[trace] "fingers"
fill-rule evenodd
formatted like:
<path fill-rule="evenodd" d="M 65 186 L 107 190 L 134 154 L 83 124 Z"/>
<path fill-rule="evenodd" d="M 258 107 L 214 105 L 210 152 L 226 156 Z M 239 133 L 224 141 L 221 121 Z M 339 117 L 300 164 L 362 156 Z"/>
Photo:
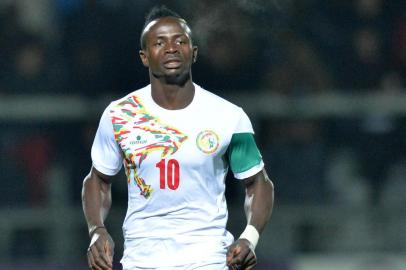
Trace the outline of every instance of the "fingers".
<path fill-rule="evenodd" d="M 105 248 L 107 241 L 106 241 L 104 246 L 103 244 L 102 248 L 99 244 L 96 248 L 94 245 L 91 249 L 93 249 L 97 252 L 93 252 L 93 254 L 98 254 L 99 256 L 95 258 L 95 262 L 99 265 L 103 267 L 103 269 L 106 267 L 112 267 L 112 264 L 110 259 L 106 252 Z"/>
<path fill-rule="evenodd" d="M 250 252 L 246 258 L 245 262 L 244 263 L 244 268 L 242 269 L 249 270 L 254 269 L 254 267 L 257 263 L 257 261 L 255 253 L 251 252 Z"/>
<path fill-rule="evenodd" d="M 92 266 L 95 264 L 93 259 L 91 255 L 91 253 L 90 255 L 88 250 L 87 256 L 87 260 L 89 269 L 90 269 L 94 268 Z"/>
<path fill-rule="evenodd" d="M 229 266 L 238 265 L 242 265 L 246 258 L 249 253 L 249 249 L 242 249 L 241 246 L 237 245 L 230 253 L 227 259 L 227 263 Z"/>
<path fill-rule="evenodd" d="M 237 245 L 230 247 L 230 248 L 227 253 L 227 257 L 226 262 L 227 260 L 227 265 L 229 265 L 229 266 L 233 264 L 235 259 L 239 254 L 241 251 L 241 247 L 238 245 Z"/>
<path fill-rule="evenodd" d="M 98 266 L 97 265 L 90 250 L 88 250 L 87 257 L 88 261 L 89 269 L 96 270 L 101 270 L 103 269 Z"/>
<path fill-rule="evenodd" d="M 257 262 L 255 253 L 254 252 L 250 247 L 240 243 L 234 246 L 230 246 L 230 248 L 227 254 L 227 259 L 226 261 L 228 266 L 233 270 L 240 270 L 244 269 L 248 270 L 253 269 Z"/>
<path fill-rule="evenodd" d="M 104 250 L 108 260 L 108 262 L 111 266 L 113 262 L 114 252 L 114 247 L 108 242 L 110 241 L 106 241 L 105 243 Z"/>
<path fill-rule="evenodd" d="M 112 268 L 113 254 L 112 249 L 110 245 L 107 240 L 103 245 L 102 241 L 97 241 L 88 249 L 87 256 L 88 260 L 89 268 L 93 270 L 111 270 Z"/>

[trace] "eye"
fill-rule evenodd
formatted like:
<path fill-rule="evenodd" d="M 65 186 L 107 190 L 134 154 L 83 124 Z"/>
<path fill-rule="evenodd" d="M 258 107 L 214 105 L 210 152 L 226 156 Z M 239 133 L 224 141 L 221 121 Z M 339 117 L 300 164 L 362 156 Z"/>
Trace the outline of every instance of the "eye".
<path fill-rule="evenodd" d="M 163 42 L 160 40 L 156 41 L 153 45 L 156 47 L 160 47 L 163 46 Z"/>
<path fill-rule="evenodd" d="M 188 43 L 186 41 L 182 39 L 179 39 L 175 42 L 179 45 L 183 45 Z"/>

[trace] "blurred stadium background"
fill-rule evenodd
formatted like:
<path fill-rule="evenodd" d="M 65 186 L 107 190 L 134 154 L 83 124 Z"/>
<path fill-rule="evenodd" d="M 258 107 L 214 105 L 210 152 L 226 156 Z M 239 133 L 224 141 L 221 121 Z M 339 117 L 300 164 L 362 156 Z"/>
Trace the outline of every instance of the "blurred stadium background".
<path fill-rule="evenodd" d="M 163 1 L 186 18 L 193 28 L 200 55 L 193 71 L 194 81 L 245 108 L 256 128 L 256 138 L 276 187 L 276 204 L 271 222 L 261 239 L 257 251 L 260 263 L 257 269 L 288 270 L 321 270 L 406 269 L 406 213 L 404 209 L 406 192 L 406 2 L 401 0 L 281 0 L 187 1 Z M 0 269 L 10 270 L 37 269 L 86 269 L 85 254 L 88 243 L 87 231 L 81 208 L 80 193 L 82 180 L 90 167 L 90 147 L 102 111 L 108 102 L 148 83 L 147 71 L 141 65 L 138 55 L 138 41 L 145 14 L 157 1 L 131 0 L 0 0 L 0 7 L 0 195 Z M 116 260 L 122 255 L 121 223 L 126 207 L 126 181 L 119 177 L 113 187 L 113 207 L 107 223 L 116 241 Z M 242 206 L 243 194 L 241 186 L 229 179 L 227 192 L 230 210 L 230 230 L 237 235 L 244 225 Z"/>

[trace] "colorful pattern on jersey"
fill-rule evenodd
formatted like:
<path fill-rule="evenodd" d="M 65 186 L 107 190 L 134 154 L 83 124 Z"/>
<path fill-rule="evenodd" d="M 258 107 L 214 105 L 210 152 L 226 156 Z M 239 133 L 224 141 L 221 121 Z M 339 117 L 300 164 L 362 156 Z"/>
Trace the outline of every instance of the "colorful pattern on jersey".
<path fill-rule="evenodd" d="M 137 172 L 137 169 L 147 157 L 151 153 L 155 151 L 162 151 L 161 156 L 162 159 L 176 152 L 187 138 L 187 136 L 178 130 L 163 123 L 157 118 L 148 113 L 140 101 L 137 96 L 130 96 L 123 101 L 117 104 L 110 110 L 115 139 L 122 149 L 124 156 L 124 162 L 128 183 L 133 179 L 140 190 L 140 194 L 146 198 L 150 196 L 153 190 Z M 137 133 L 145 135 L 145 133 L 152 134 L 154 139 L 149 142 L 145 141 L 139 141 L 142 137 L 140 134 L 135 137 L 140 144 L 135 144 L 135 141 L 131 141 L 135 136 L 130 137 L 130 133 Z"/>

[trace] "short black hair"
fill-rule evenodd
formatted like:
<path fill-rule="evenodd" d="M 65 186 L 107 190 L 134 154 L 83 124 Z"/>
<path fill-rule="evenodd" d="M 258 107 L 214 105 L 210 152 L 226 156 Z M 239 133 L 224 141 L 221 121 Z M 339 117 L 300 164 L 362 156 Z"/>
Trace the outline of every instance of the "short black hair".
<path fill-rule="evenodd" d="M 186 22 L 179 14 L 168 8 L 164 5 L 158 5 L 160 6 L 155 6 L 149 11 L 145 17 L 145 22 L 141 32 L 140 41 L 141 50 L 145 48 L 145 40 L 143 34 L 145 29 L 149 23 L 157 19 L 165 17 L 173 17 L 177 18 Z"/>
<path fill-rule="evenodd" d="M 159 5 L 161 6 L 154 6 L 147 14 L 145 18 L 145 22 L 143 27 L 143 31 L 147 25 L 151 22 L 159 18 L 166 17 L 173 17 L 181 19 L 183 19 L 179 14 L 168 8 L 164 5 Z"/>

